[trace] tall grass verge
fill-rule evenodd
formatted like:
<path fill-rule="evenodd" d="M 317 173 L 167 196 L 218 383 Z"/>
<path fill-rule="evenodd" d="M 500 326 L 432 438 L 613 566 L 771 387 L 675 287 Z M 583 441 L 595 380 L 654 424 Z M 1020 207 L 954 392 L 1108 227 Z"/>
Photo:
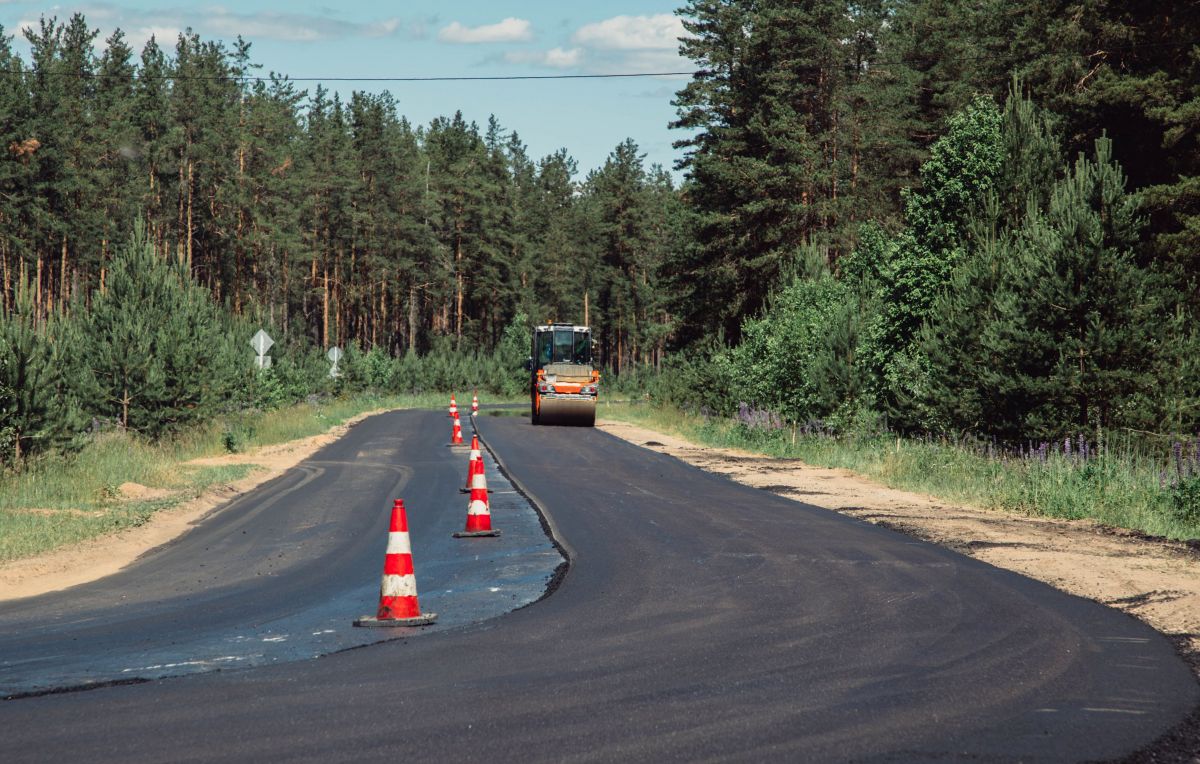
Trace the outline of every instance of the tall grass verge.
<path fill-rule="evenodd" d="M 697 416 L 666 406 L 615 404 L 601 404 L 598 416 L 634 423 L 711 446 L 739 448 L 774 457 L 798 459 L 815 466 L 849 469 L 892 487 L 929 494 L 945 500 L 1059 518 L 1094 520 L 1107 525 L 1180 540 L 1200 538 L 1200 481 L 1177 446 L 1173 459 L 1148 452 L 1130 439 L 1096 448 L 1045 444 L 1021 453 L 1002 452 L 989 446 L 899 438 L 892 434 L 834 435 L 783 426 L 764 418 L 761 424 L 747 424 L 736 419 Z M 1200 457 L 1191 453 L 1192 463 L 1200 463 Z"/>

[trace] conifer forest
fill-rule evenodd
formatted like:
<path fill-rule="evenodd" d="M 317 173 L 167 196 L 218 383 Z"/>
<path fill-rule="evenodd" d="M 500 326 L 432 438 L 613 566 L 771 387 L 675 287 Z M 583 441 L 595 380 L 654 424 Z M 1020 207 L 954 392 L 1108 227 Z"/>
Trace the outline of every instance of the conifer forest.
<path fill-rule="evenodd" d="M 674 82 L 680 180 L 646 161 L 636 142 L 617 135 L 602 167 L 579 168 L 568 147 L 538 158 L 497 114 L 482 126 L 455 114 L 412 125 L 388 92 L 355 92 L 347 98 L 263 73 L 247 40 L 230 45 L 189 33 L 133 49 L 119 30 L 103 41 L 85 17 L 43 18 L 18 56 L 10 32 L 0 30 L 0 420 L 6 460 L 72 446 L 84 432 L 108 421 L 155 438 L 230 407 L 278 405 L 336 385 L 414 390 L 463 385 L 518 395 L 529 325 L 554 319 L 592 325 L 606 385 L 715 415 L 755 409 L 787 421 L 839 430 L 870 425 L 903 433 L 970 433 L 1008 444 L 1125 430 L 1173 437 L 1200 429 L 1200 7 L 1189 0 L 1155 2 L 987 0 L 688 0 L 679 11 L 688 34 L 679 44 L 696 73 Z M 246 340 L 261 327 L 275 337 L 274 365 L 258 371 Z M 334 345 L 347 350 L 346 375 L 331 381 L 323 353 Z"/>

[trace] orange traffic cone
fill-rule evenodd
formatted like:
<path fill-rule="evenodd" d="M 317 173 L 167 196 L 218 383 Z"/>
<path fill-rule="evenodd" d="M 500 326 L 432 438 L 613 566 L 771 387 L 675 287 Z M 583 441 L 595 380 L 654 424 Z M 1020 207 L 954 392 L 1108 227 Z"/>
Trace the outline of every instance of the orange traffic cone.
<path fill-rule="evenodd" d="M 477 390 L 473 395 L 472 406 L 472 414 L 473 416 L 477 414 L 479 409 L 479 403 L 477 394 Z"/>
<path fill-rule="evenodd" d="M 376 617 L 364 616 L 354 621 L 354 626 L 419 626 L 435 623 L 436 613 L 422 613 L 419 606 L 405 508 L 402 499 L 396 499 L 393 506 L 378 610 Z"/>
<path fill-rule="evenodd" d="M 448 412 L 448 417 L 456 418 L 458 414 L 457 404 L 456 403 L 454 394 L 452 393 L 449 407 Z"/>
<path fill-rule="evenodd" d="M 461 422 L 456 413 L 453 420 L 452 433 L 452 437 L 451 442 L 447 445 L 454 446 L 459 446 L 463 445 Z"/>
<path fill-rule="evenodd" d="M 476 471 L 473 477 L 467 515 L 465 531 L 453 533 L 455 538 L 494 536 L 500 536 L 500 531 L 492 528 L 488 500 L 488 491 L 484 474 L 480 468 L 476 466 Z M 477 464 L 482 465 L 482 460 Z"/>
<path fill-rule="evenodd" d="M 459 489 L 461 493 L 470 493 L 472 480 L 477 468 L 477 465 L 482 463 L 480 448 L 477 434 L 472 437 L 470 456 L 469 454 L 468 470 L 465 487 Z"/>

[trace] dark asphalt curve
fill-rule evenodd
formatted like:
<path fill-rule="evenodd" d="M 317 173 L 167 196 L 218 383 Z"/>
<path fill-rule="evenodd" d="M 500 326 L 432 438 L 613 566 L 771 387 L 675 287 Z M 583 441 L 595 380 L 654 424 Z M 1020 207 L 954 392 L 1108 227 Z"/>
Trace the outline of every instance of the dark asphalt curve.
<path fill-rule="evenodd" d="M 450 535 L 464 527 L 468 497 L 458 491 L 465 481 L 467 450 L 446 448 L 450 427 L 444 413 L 397 412 L 371 417 L 276 480 L 238 498 L 173 543 L 153 551 L 116 575 L 62 592 L 0 604 L 0 697 L 69 687 L 301 660 L 406 634 L 411 630 L 357 629 L 350 624 L 356 616 L 375 613 L 393 499 L 406 499 L 422 608 L 442 615 L 428 632 L 489 618 L 539 598 L 562 558 L 543 533 L 539 517 L 490 463 L 493 515 L 506 531 L 501 538 L 464 541 Z"/>
<path fill-rule="evenodd" d="M 1162 636 L 1122 614 L 933 546 L 715 477 L 591 429 L 531 427 L 525 418 L 488 418 L 480 429 L 513 476 L 543 507 L 571 558 L 571 569 L 551 597 L 493 620 L 298 663 L 0 703 L 0 760 L 55 759 L 69 751 L 89 760 L 303 759 L 317 761 L 416 756 L 432 761 L 643 760 L 1073 761 L 1110 758 L 1140 748 L 1183 718 L 1199 701 L 1196 682 Z"/>

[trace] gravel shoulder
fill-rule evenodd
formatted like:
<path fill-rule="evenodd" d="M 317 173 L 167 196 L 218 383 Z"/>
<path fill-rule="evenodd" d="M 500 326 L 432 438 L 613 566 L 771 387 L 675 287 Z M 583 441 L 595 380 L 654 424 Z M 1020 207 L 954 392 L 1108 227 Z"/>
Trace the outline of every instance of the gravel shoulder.
<path fill-rule="evenodd" d="M 1195 547 L 1105 527 L 1091 521 L 1068 521 L 954 504 L 929 496 L 890 488 L 846 470 L 814 467 L 798 460 L 770 457 L 734 449 L 702 446 L 678 437 L 623 422 L 601 419 L 596 427 L 628 442 L 675 457 L 694 466 L 791 499 L 848 515 L 938 544 L 1051 585 L 1059 589 L 1119 609 L 1143 621 L 1171 638 L 1190 665 L 1200 674 L 1200 554 Z"/>

